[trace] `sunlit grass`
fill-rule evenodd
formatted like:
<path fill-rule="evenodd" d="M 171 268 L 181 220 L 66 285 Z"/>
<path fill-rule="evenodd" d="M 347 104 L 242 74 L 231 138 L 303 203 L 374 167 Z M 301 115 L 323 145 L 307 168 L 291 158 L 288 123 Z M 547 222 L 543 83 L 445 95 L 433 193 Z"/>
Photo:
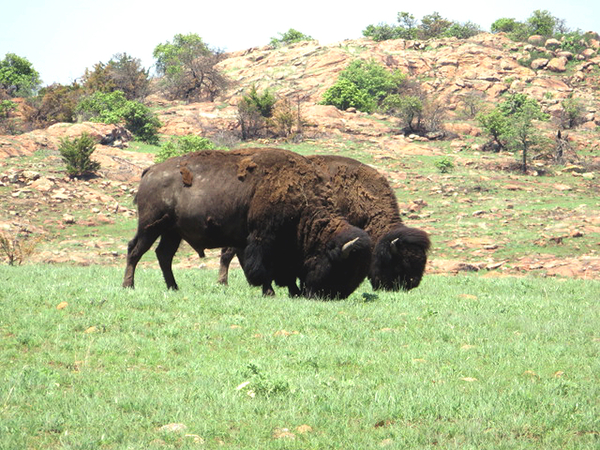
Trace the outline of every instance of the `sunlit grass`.
<path fill-rule="evenodd" d="M 346 301 L 328 302 L 289 298 L 281 288 L 275 298 L 262 298 L 259 288 L 248 287 L 240 270 L 233 270 L 230 288 L 217 285 L 214 270 L 178 270 L 179 292 L 167 292 L 158 270 L 140 267 L 134 291 L 120 288 L 122 268 L 96 267 L 0 266 L 0 448 L 67 448 L 88 449 L 197 448 L 200 437 L 204 448 L 423 448 L 594 448 L 598 445 L 600 408 L 599 281 L 426 276 L 420 287 L 408 293 L 374 293 L 366 282 Z M 187 426 L 183 433 L 167 433 L 160 428 L 173 422 Z"/>

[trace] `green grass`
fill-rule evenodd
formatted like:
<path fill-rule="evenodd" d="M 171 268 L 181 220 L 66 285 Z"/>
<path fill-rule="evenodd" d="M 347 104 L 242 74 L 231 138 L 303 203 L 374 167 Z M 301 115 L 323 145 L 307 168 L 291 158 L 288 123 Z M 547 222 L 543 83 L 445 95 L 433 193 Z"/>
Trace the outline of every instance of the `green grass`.
<path fill-rule="evenodd" d="M 519 278 L 499 278 L 426 276 L 421 287 L 408 293 L 378 293 L 375 297 L 366 282 L 347 300 L 333 303 L 290 298 L 280 289 L 276 298 L 262 298 L 258 288 L 249 288 L 239 270 L 233 270 L 230 287 L 216 286 L 214 270 L 176 270 L 180 292 L 166 292 L 159 270 L 139 267 L 135 290 L 121 289 L 122 268 L 93 266 L 85 268 L 34 265 L 0 268 L 0 449 L 149 449 L 180 448 L 317 449 L 437 448 L 512 449 L 598 448 L 600 444 L 600 307 L 600 281 Z M 166 433 L 159 428 L 172 422 L 186 425 L 184 433 Z M 185 433 L 203 438 L 201 445 Z"/>

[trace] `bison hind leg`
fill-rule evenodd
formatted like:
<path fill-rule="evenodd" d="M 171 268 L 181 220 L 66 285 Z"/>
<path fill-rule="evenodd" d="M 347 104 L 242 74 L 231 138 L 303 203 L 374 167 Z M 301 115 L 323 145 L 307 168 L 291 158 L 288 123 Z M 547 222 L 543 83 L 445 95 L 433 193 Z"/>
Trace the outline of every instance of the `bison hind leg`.
<path fill-rule="evenodd" d="M 134 287 L 134 278 L 136 266 L 143 255 L 148 251 L 159 236 L 158 232 L 150 232 L 146 231 L 142 232 L 138 231 L 132 240 L 128 244 L 127 260 L 125 274 L 123 283 L 123 287 Z"/>
<path fill-rule="evenodd" d="M 173 274 L 172 267 L 172 263 L 174 256 L 178 249 L 181 241 L 181 236 L 175 232 L 166 232 L 162 234 L 160 242 L 156 249 L 156 255 L 168 289 L 178 290 L 178 287 Z"/>
<path fill-rule="evenodd" d="M 229 267 L 234 256 L 238 255 L 238 259 L 240 259 L 239 254 L 244 250 L 231 247 L 221 248 L 220 263 L 218 281 L 219 284 L 228 285 L 228 277 Z"/>

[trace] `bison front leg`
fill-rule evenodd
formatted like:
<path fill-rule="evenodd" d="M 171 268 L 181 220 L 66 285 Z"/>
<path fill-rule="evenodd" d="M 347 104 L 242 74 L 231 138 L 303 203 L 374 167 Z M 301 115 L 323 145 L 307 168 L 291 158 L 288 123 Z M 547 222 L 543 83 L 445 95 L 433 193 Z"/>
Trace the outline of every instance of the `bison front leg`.
<path fill-rule="evenodd" d="M 269 246 L 262 243 L 259 239 L 249 238 L 248 243 L 243 252 L 243 257 L 239 259 L 248 282 L 252 285 L 262 287 L 263 295 L 268 296 L 274 295 L 274 291 L 272 287 L 273 275 L 272 262 L 269 257 L 272 252 Z"/>
<path fill-rule="evenodd" d="M 178 290 L 178 286 L 175 280 L 172 268 L 172 263 L 174 256 L 177 251 L 181 241 L 181 236 L 177 233 L 172 232 L 168 233 L 163 233 L 159 244 L 156 249 L 156 255 L 168 289 Z"/>

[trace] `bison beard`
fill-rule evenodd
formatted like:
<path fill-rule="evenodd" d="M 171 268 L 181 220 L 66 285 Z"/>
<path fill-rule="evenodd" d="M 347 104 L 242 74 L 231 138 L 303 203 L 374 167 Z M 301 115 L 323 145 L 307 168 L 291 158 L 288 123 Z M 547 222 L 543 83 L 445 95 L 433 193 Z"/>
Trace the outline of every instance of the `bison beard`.
<path fill-rule="evenodd" d="M 372 241 L 372 261 L 368 276 L 374 289 L 393 290 L 411 290 L 419 285 L 425 270 L 427 255 L 431 245 L 428 234 L 422 230 L 405 226 L 401 218 L 395 194 L 384 176 L 372 168 L 353 159 L 334 155 L 314 155 L 307 158 L 321 168 L 328 178 L 333 190 L 333 200 L 339 211 L 350 223 L 367 231 Z M 226 285 L 228 267 L 234 255 L 241 253 L 233 249 L 222 249 L 219 282 Z M 244 266 L 243 257 L 240 261 Z"/>
<path fill-rule="evenodd" d="M 135 269 L 141 257 L 160 236 L 160 242 L 155 252 L 168 288 L 178 289 L 172 271 L 172 261 L 182 239 L 186 241 L 202 256 L 205 248 L 234 247 L 243 249 L 244 272 L 251 285 L 262 286 L 265 294 L 272 293 L 271 282 L 290 287 L 291 294 L 330 298 L 345 298 L 359 286 L 366 276 L 370 265 L 371 243 L 368 234 L 350 224 L 336 213 L 329 199 L 333 196 L 329 186 L 317 168 L 304 157 L 282 149 L 245 149 L 228 152 L 206 151 L 170 159 L 144 171 L 136 199 L 138 206 L 138 230 L 128 247 L 127 263 L 123 286 L 133 288 Z M 300 290 L 296 286 L 297 277 L 300 281 Z"/>

